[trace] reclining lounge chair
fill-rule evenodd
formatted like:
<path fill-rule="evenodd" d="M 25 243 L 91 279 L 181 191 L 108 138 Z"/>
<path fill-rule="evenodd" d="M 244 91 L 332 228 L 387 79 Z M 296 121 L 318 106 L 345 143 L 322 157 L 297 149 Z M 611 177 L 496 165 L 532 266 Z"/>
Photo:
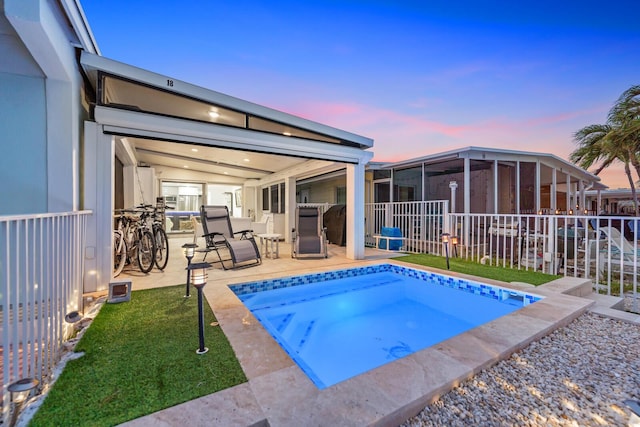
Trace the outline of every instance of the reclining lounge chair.
<path fill-rule="evenodd" d="M 296 226 L 292 231 L 293 238 L 291 246 L 292 258 L 297 258 L 301 256 L 319 256 L 328 257 L 326 233 L 326 228 L 324 228 L 322 223 L 323 219 L 320 208 L 314 207 L 298 207 L 296 210 Z"/>
<path fill-rule="evenodd" d="M 229 268 L 246 267 L 261 264 L 261 257 L 257 245 L 253 237 L 251 230 L 239 230 L 235 232 L 232 229 L 231 223 L 227 206 L 206 206 L 202 205 L 200 212 L 202 225 L 207 247 L 205 252 L 215 251 L 223 268 L 228 269 L 224 261 L 231 261 L 233 265 Z M 228 249 L 230 256 L 229 258 L 223 258 L 220 251 L 224 249 Z M 237 234 L 239 238 L 234 238 Z"/>

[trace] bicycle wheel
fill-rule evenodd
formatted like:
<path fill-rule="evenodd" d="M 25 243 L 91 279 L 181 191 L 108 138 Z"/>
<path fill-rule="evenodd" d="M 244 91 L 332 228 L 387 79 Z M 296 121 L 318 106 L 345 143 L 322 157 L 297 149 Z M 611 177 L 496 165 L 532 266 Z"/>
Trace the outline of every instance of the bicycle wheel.
<path fill-rule="evenodd" d="M 155 229 L 154 233 L 156 249 L 155 264 L 159 270 L 164 270 L 168 262 L 169 250 L 169 244 L 167 235 L 164 229 L 159 227 Z"/>
<path fill-rule="evenodd" d="M 139 240 L 137 244 L 137 256 L 138 266 L 141 272 L 148 273 L 152 269 L 154 265 L 155 255 L 155 248 L 153 235 L 148 231 L 142 231 Z"/>
<path fill-rule="evenodd" d="M 120 233 L 114 233 L 113 250 L 114 269 L 113 273 L 113 277 L 117 277 L 123 270 L 127 260 L 127 250 L 126 243 L 122 237 Z"/>

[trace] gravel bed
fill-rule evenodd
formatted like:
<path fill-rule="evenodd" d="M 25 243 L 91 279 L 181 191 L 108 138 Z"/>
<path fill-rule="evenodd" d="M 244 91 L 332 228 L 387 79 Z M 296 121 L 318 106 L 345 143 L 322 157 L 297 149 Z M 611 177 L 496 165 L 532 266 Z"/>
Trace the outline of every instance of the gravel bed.
<path fill-rule="evenodd" d="M 406 421 L 403 426 L 626 426 L 632 413 L 622 402 L 626 399 L 640 400 L 640 325 L 607 318 L 591 313 L 586 313 L 567 326 L 556 331 L 476 376 L 447 393 L 416 416 Z"/>

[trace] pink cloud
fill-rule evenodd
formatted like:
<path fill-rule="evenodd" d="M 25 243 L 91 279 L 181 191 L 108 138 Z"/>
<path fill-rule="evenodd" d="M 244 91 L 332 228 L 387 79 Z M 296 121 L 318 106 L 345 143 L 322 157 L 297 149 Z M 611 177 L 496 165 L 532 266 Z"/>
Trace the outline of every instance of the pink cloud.
<path fill-rule="evenodd" d="M 575 147 L 572 138 L 573 132 L 585 124 L 576 124 L 586 117 L 601 114 L 607 107 L 581 110 L 523 119 L 514 119 L 506 117 L 497 117 L 468 124 L 452 124 L 439 121 L 425 119 L 417 115 L 405 114 L 392 110 L 349 102 L 341 103 L 322 102 L 299 105 L 291 113 L 374 139 L 374 161 L 382 161 L 395 162 L 470 146 L 479 146 L 537 152 L 551 153 L 566 160 Z M 617 167 L 601 174 L 604 183 L 613 188 L 628 186 L 623 173 Z"/>
<path fill-rule="evenodd" d="M 383 127 L 388 127 L 397 129 L 402 127 L 407 132 L 415 134 L 426 133 L 438 133 L 450 136 L 456 136 L 465 131 L 465 126 L 452 125 L 440 122 L 427 120 L 413 115 L 399 113 L 392 110 L 384 109 L 353 103 L 311 103 L 298 108 L 294 114 L 310 117 L 314 120 L 347 130 L 354 131 L 354 129 L 377 129 Z M 362 133 L 367 136 L 367 131 Z"/>

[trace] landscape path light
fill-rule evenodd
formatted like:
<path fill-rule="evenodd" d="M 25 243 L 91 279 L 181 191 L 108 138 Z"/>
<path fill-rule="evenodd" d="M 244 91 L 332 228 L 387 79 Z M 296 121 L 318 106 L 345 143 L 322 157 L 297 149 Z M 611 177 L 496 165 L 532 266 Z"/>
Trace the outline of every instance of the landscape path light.
<path fill-rule="evenodd" d="M 448 233 L 443 233 L 441 236 L 442 242 L 444 246 L 445 250 L 446 262 L 447 268 L 449 271 L 450 267 L 449 260 L 449 255 L 448 246 L 450 239 L 450 234 Z"/>
<path fill-rule="evenodd" d="M 10 401 L 12 408 L 11 419 L 10 417 L 9 427 L 15 426 L 19 414 L 31 391 L 38 386 L 39 382 L 37 379 L 31 378 L 24 378 L 10 384 L 7 389 L 10 393 Z"/>
<path fill-rule="evenodd" d="M 198 315 L 199 337 L 199 347 L 196 351 L 197 354 L 203 354 L 209 351 L 208 350 L 204 343 L 204 323 L 203 300 L 202 291 L 207 282 L 207 270 L 212 264 L 203 261 L 202 263 L 195 263 L 190 265 L 189 268 L 191 271 L 191 284 L 197 289 L 198 295 Z"/>
<path fill-rule="evenodd" d="M 458 236 L 454 236 L 456 235 L 452 236 L 451 235 L 450 239 L 453 251 L 453 256 L 456 257 L 458 256 L 457 249 L 459 239 Z"/>
<path fill-rule="evenodd" d="M 186 292 L 184 296 L 186 298 L 190 297 L 190 268 L 191 262 L 195 254 L 195 250 L 199 245 L 192 243 L 186 243 L 182 245 L 183 253 L 187 260 L 187 269 Z"/>

